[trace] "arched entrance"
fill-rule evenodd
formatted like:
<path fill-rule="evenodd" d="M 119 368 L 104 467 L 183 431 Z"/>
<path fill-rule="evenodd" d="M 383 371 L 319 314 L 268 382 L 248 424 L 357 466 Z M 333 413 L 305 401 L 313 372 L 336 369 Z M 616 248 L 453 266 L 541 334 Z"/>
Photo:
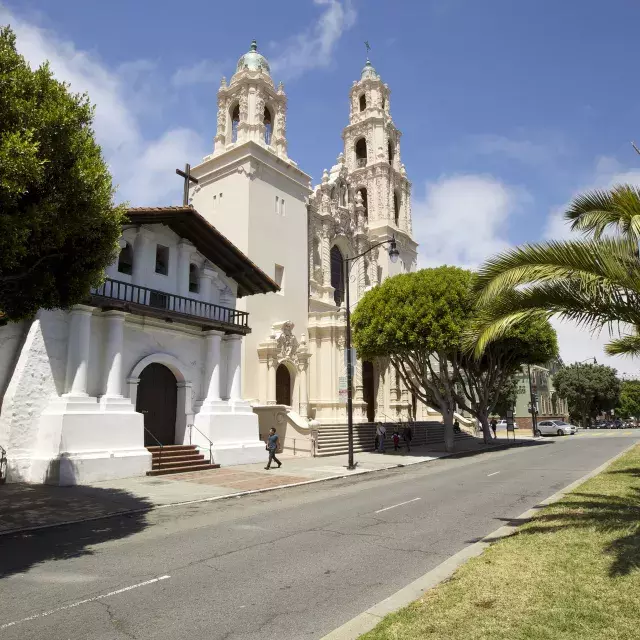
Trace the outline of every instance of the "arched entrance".
<path fill-rule="evenodd" d="M 374 422 L 376 409 L 375 402 L 375 394 L 374 371 L 373 363 L 369 361 L 363 361 L 362 366 L 363 388 L 363 398 L 367 405 L 367 422 Z"/>
<path fill-rule="evenodd" d="M 144 425 L 162 445 L 175 445 L 175 435 L 177 400 L 177 382 L 173 373 L 164 365 L 157 363 L 151 363 L 142 370 L 137 390 L 136 405 L 136 411 L 144 414 Z M 158 442 L 145 430 L 145 446 L 157 446 Z"/>
<path fill-rule="evenodd" d="M 276 404 L 282 405 L 291 406 L 291 377 L 288 369 L 286 365 L 281 363 L 276 370 Z"/>

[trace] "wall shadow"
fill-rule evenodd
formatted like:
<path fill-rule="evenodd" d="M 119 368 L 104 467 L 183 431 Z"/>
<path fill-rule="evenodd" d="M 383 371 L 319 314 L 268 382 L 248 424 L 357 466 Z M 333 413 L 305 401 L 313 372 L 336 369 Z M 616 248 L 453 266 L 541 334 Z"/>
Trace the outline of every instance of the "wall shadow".
<path fill-rule="evenodd" d="M 143 530 L 148 526 L 146 512 L 152 508 L 152 503 L 127 491 L 86 486 L 66 487 L 40 485 L 6 484 L 0 486 L 0 532 L 10 531 L 0 537 L 0 578 L 23 572 L 42 563 L 53 560 L 64 560 L 92 554 L 91 546 L 112 540 L 126 538 Z M 94 520 L 12 533 L 11 530 L 24 529 L 80 520 L 84 518 L 99 518 Z M 142 510 L 137 513 L 109 515 L 128 510 Z"/>

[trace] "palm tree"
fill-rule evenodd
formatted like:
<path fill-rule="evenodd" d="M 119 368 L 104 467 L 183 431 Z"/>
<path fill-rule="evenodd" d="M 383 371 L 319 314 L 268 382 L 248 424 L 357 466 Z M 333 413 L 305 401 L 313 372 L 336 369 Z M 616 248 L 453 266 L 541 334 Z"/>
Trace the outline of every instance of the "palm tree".
<path fill-rule="evenodd" d="M 619 185 L 607 191 L 597 190 L 575 197 L 564 216 L 571 224 L 571 229 L 582 234 L 581 239 L 524 245 L 508 251 L 488 261 L 480 270 L 477 282 L 479 318 L 474 328 L 473 340 L 476 353 L 481 353 L 488 343 L 504 335 L 510 326 L 535 316 L 556 317 L 575 321 L 579 325 L 595 332 L 609 326 L 611 339 L 605 350 L 610 354 L 640 355 L 640 259 L 638 249 L 640 238 L 640 189 L 629 185 Z M 615 326 L 625 334 L 615 338 Z"/>

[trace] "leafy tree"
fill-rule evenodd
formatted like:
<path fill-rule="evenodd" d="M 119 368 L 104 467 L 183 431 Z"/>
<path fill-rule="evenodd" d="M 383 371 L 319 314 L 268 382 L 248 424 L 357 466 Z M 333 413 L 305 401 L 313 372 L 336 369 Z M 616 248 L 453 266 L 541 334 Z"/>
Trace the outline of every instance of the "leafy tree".
<path fill-rule="evenodd" d="M 83 300 L 92 285 L 99 283 L 105 267 L 115 258 L 124 208 L 114 206 L 112 180 L 92 131 L 93 110 L 86 95 L 72 95 L 66 85 L 54 79 L 47 63 L 33 71 L 16 49 L 15 36 L 10 27 L 2 27 L 0 34 L 0 318 L 15 320 L 31 316 L 40 308 L 65 308 Z"/>
<path fill-rule="evenodd" d="M 640 188 L 622 184 L 608 191 L 592 191 L 576 198 L 565 213 L 565 218 L 572 223 L 572 229 L 583 234 L 583 239 L 523 246 L 506 252 L 487 262 L 480 271 L 476 286 L 482 310 L 481 317 L 476 327 L 476 351 L 480 354 L 489 341 L 501 336 L 513 325 L 537 315 L 548 317 L 555 315 L 574 321 L 590 330 L 597 330 L 613 322 L 626 324 L 630 329 L 629 333 L 611 341 L 605 349 L 611 354 L 640 354 L 640 258 L 637 250 L 640 237 Z"/>
<path fill-rule="evenodd" d="M 508 411 L 512 411 L 516 404 L 518 396 L 519 380 L 514 374 L 508 378 L 503 387 L 498 395 L 492 412 L 500 417 L 505 417 Z"/>
<path fill-rule="evenodd" d="M 616 407 L 619 401 L 621 386 L 615 369 L 604 365 L 577 363 L 561 368 L 554 377 L 554 383 L 558 396 L 567 400 L 570 414 L 580 416 L 583 426 L 588 426 L 589 418 L 593 418 L 604 412 L 608 412 Z"/>
<path fill-rule="evenodd" d="M 620 398 L 618 406 L 615 411 L 616 415 L 626 419 L 631 417 L 640 418 L 640 380 L 624 380 L 621 384 Z"/>
<path fill-rule="evenodd" d="M 454 440 L 453 425 L 454 413 L 458 407 L 464 408 L 479 419 L 486 439 L 491 439 L 488 418 L 505 383 L 524 361 L 541 362 L 553 357 L 557 351 L 555 333 L 548 323 L 538 320 L 523 328 L 516 328 L 502 340 L 496 342 L 478 358 L 474 358 L 464 346 L 464 340 L 473 318 L 475 301 L 472 293 L 473 273 L 456 267 L 443 266 L 389 278 L 363 296 L 352 317 L 354 344 L 363 358 L 388 358 L 406 386 L 423 402 L 438 409 L 442 415 L 445 427 L 445 449 L 452 450 Z"/>

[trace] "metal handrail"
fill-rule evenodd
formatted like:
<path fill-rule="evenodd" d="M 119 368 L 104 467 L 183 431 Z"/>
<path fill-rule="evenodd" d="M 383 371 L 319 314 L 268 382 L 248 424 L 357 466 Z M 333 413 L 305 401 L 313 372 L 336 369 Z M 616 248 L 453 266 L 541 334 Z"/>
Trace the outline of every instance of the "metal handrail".
<path fill-rule="evenodd" d="M 204 434 L 193 424 L 189 424 L 189 444 L 192 445 L 192 430 L 194 429 L 204 437 L 209 443 L 210 463 L 208 464 L 213 464 L 213 460 L 212 451 L 213 442 Z"/>
<path fill-rule="evenodd" d="M 158 459 L 158 468 L 160 468 L 161 464 L 162 456 L 162 452 L 165 445 L 163 445 L 147 427 L 143 425 L 143 427 L 148 434 L 153 438 L 160 448 Z M 146 414 L 146 411 L 141 412 Z M 153 468 L 153 464 L 152 462 L 152 466 Z"/>
<path fill-rule="evenodd" d="M 209 319 L 226 324 L 248 328 L 248 312 L 170 293 L 113 279 L 107 278 L 101 285 L 91 290 L 92 295 L 109 299 L 122 301 L 161 310 Z"/>

